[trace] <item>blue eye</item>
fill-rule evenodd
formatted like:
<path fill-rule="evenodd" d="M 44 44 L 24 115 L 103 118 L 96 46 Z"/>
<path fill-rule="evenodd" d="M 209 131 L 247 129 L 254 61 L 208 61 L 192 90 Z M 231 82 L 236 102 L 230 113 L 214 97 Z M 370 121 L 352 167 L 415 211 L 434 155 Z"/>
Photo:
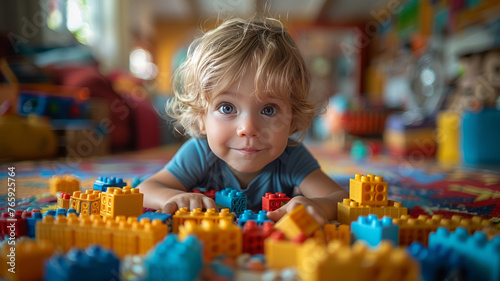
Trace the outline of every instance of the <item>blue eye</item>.
<path fill-rule="evenodd" d="M 273 106 L 266 106 L 262 111 L 261 113 L 264 115 L 269 116 L 273 116 L 277 114 L 277 109 Z"/>
<path fill-rule="evenodd" d="M 235 110 L 234 111 L 234 107 L 231 104 L 225 103 L 223 104 L 222 104 L 218 107 L 218 111 L 223 114 L 233 114 Z"/>

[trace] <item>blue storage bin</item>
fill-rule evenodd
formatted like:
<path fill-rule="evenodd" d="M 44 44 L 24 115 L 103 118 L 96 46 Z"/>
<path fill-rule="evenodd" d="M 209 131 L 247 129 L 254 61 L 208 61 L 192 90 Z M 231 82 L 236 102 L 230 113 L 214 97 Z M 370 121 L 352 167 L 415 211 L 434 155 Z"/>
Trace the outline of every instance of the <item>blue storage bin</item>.
<path fill-rule="evenodd" d="M 468 112 L 463 115 L 461 136 L 462 142 L 463 161 L 465 164 L 476 165 L 500 165 L 500 111 L 495 109 L 485 109 L 478 113 Z"/>

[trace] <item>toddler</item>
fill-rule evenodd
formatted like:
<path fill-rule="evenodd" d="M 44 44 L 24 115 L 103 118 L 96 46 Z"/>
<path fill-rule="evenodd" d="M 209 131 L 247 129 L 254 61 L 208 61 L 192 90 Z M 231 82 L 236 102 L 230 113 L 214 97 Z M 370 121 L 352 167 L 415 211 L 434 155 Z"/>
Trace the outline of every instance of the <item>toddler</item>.
<path fill-rule="evenodd" d="M 269 218 L 276 221 L 299 204 L 304 205 L 310 214 L 321 224 L 336 218 L 337 202 L 349 196 L 342 188 L 322 172 L 317 162 L 301 142 L 318 108 L 309 102 L 310 77 L 305 63 L 293 39 L 278 20 L 266 18 L 249 20 L 233 19 L 226 21 L 191 44 L 186 61 L 177 69 L 174 81 L 175 98 L 167 107 L 168 113 L 177 120 L 177 124 L 191 137 L 164 168 L 138 186 L 144 194 L 144 206 L 171 213 L 184 206 L 191 210 L 195 208 L 216 208 L 215 202 L 202 194 L 189 192 L 196 188 L 214 189 L 219 190 L 230 187 L 247 195 L 248 209 L 261 210 L 261 197 L 266 193 L 282 192 L 291 198 L 295 186 L 299 188 L 301 195 L 293 197 L 288 203 L 279 209 L 268 213 Z"/>

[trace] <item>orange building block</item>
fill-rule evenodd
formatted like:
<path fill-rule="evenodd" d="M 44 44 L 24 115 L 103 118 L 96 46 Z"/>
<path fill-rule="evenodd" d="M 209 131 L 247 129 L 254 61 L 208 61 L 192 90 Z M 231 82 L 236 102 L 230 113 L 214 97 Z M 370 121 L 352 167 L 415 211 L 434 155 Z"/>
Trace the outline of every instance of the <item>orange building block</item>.
<path fill-rule="evenodd" d="M 186 221 L 183 225 L 179 226 L 179 237 L 182 241 L 188 235 L 195 235 L 204 242 L 204 262 L 210 262 L 218 255 L 225 254 L 235 259 L 242 253 L 242 229 L 235 224 L 230 219 L 226 218 L 227 219 L 220 219 L 218 223 L 217 223 L 212 220 L 202 220 L 200 224 L 192 220 Z"/>
<path fill-rule="evenodd" d="M 217 212 L 214 208 L 207 210 L 203 212 L 199 207 L 190 212 L 187 208 L 183 207 L 176 211 L 172 218 L 172 233 L 178 233 L 179 226 L 184 224 L 185 221 L 191 220 L 195 221 L 199 225 L 203 219 L 210 220 L 216 223 L 218 223 L 220 219 L 226 219 L 234 220 L 234 213 L 231 213 L 228 208 L 224 208 L 219 211 L 221 212 Z"/>
<path fill-rule="evenodd" d="M 76 212 L 82 215 L 86 215 L 99 214 L 100 210 L 100 195 L 101 191 L 93 190 L 86 190 L 86 192 L 82 193 L 78 191 L 73 192 L 73 194 L 70 198 L 70 208 L 76 209 Z"/>
<path fill-rule="evenodd" d="M 349 192 L 350 196 L 350 199 L 356 201 L 361 205 L 380 206 L 387 206 L 388 202 L 388 183 L 383 181 L 383 177 L 376 176 L 369 174 L 366 177 L 360 174 L 356 174 L 354 179 L 350 179 L 350 188 Z"/>
<path fill-rule="evenodd" d="M 385 216 L 388 216 L 394 218 L 398 218 L 403 215 L 407 215 L 409 209 L 402 207 L 402 203 L 388 200 L 388 206 L 375 206 L 361 205 L 357 202 L 350 199 L 344 199 L 343 202 L 338 202 L 338 221 L 343 224 L 349 224 L 353 221 L 357 220 L 358 216 L 366 216 L 369 214 L 373 214 L 377 215 L 380 219 Z"/>
<path fill-rule="evenodd" d="M 268 267 L 275 269 L 280 269 L 297 266 L 300 259 L 301 252 L 301 248 L 303 244 L 307 237 L 303 233 L 299 235 L 293 240 L 287 240 L 284 233 L 279 231 L 276 231 L 267 238 L 264 242 L 264 251 Z"/>
<path fill-rule="evenodd" d="M 79 191 L 80 186 L 80 182 L 74 177 L 69 175 L 59 176 L 55 175 L 50 179 L 49 180 L 49 190 L 52 195 L 56 195 L 57 192 L 61 192 L 71 194 L 76 191 Z"/>
<path fill-rule="evenodd" d="M 33 280 L 43 280 L 44 264 L 44 260 L 50 258 L 54 252 L 54 248 L 51 242 L 43 241 L 39 241 L 35 242 L 34 240 L 22 238 L 16 241 L 15 245 L 10 245 L 5 242 L 0 250 L 0 276 L 8 280 L 16 281 Z M 10 263 L 12 255 L 14 258 L 14 268 L 10 270 L 11 266 Z M 15 248 L 15 251 L 11 251 L 11 247 Z"/>
<path fill-rule="evenodd" d="M 137 217 L 143 214 L 143 199 L 144 195 L 140 193 L 138 188 L 131 188 L 130 186 L 126 186 L 122 188 L 108 187 L 107 191 L 101 193 L 100 210 L 101 216 L 106 217 L 115 218 L 118 216 L 124 216 L 128 217 L 130 216 Z"/>
<path fill-rule="evenodd" d="M 412 260 L 404 249 L 395 248 L 388 242 L 382 242 L 379 248 L 375 249 L 368 249 L 366 245 L 362 243 L 356 242 L 352 247 L 344 244 L 339 241 L 335 241 L 325 246 L 315 239 L 308 239 L 302 247 L 298 267 L 299 275 L 302 280 L 314 281 L 319 280 L 331 280 L 333 275 L 336 280 L 362 280 L 415 281 L 419 280 L 419 276 L 418 265 Z"/>
<path fill-rule="evenodd" d="M 294 209 L 288 213 L 284 216 L 275 224 L 275 228 L 281 231 L 285 234 L 288 239 L 293 239 L 302 233 L 308 236 L 312 235 L 314 231 L 320 227 L 320 226 L 307 212 L 303 205 L 299 205 Z"/>
<path fill-rule="evenodd" d="M 58 208 L 62 208 L 66 209 L 66 210 L 70 208 L 70 199 L 71 195 L 67 193 L 61 193 L 59 197 L 57 197 L 57 206 Z"/>

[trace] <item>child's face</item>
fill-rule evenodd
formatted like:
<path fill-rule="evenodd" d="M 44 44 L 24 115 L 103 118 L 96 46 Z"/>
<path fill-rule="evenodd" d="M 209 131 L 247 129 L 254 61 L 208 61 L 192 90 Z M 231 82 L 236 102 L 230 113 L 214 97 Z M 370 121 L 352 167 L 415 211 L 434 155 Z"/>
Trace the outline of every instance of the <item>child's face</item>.
<path fill-rule="evenodd" d="M 264 95 L 259 101 L 254 94 L 256 89 L 254 85 L 255 71 L 250 71 L 239 81 L 235 82 L 228 90 L 213 99 L 203 119 L 203 126 L 202 133 L 206 134 L 208 143 L 214 154 L 226 162 L 232 170 L 242 173 L 255 173 L 260 171 L 268 164 L 280 156 L 286 147 L 291 130 L 292 116 L 290 102 Z"/>

